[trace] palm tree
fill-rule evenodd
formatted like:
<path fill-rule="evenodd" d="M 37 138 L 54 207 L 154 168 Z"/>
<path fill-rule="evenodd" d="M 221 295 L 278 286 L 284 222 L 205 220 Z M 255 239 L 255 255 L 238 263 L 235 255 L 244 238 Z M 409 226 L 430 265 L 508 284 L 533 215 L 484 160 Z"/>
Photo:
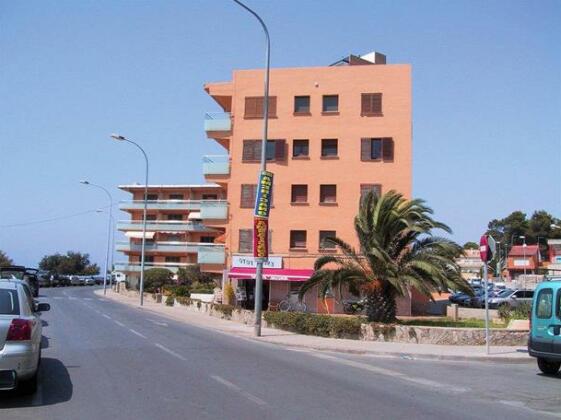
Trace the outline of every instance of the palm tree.
<path fill-rule="evenodd" d="M 462 248 L 451 240 L 431 235 L 433 229 L 440 229 L 451 234 L 450 228 L 444 224 L 436 221 L 430 215 L 434 212 L 420 199 L 408 200 L 395 191 L 390 191 L 380 196 L 370 193 L 360 201 L 359 212 L 354 221 L 355 229 L 360 248 L 358 251 L 340 238 L 327 238 L 340 252 L 335 255 L 326 255 L 317 259 L 314 266 L 315 271 L 311 278 L 302 286 L 299 292 L 300 300 L 310 290 L 317 286 L 320 294 L 324 298 L 329 292 L 338 290 L 340 295 L 345 286 L 354 295 L 362 294 L 366 295 L 366 312 L 370 322 L 394 322 L 396 314 L 396 297 L 408 294 L 411 287 L 430 298 L 432 293 L 450 288 L 468 291 L 468 286 L 461 276 L 459 268 L 453 259 L 462 253 Z"/>

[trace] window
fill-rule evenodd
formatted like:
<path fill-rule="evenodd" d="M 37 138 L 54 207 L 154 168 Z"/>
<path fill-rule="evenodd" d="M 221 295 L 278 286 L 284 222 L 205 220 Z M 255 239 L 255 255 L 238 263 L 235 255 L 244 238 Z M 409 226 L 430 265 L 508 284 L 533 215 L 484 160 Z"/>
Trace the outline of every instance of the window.
<path fill-rule="evenodd" d="M 292 155 L 294 159 L 299 157 L 301 158 L 310 156 L 309 155 L 309 140 L 305 139 L 297 139 L 293 140 L 293 151 Z"/>
<path fill-rule="evenodd" d="M 324 95 L 323 98 L 322 111 L 325 113 L 334 113 L 338 112 L 338 95 Z"/>
<path fill-rule="evenodd" d="M 146 220 L 149 221 L 155 221 L 157 216 L 153 214 L 149 214 L 147 215 L 146 216 Z M 142 222 L 142 219 L 141 220 Z"/>
<path fill-rule="evenodd" d="M 253 238 L 253 234 L 252 229 L 240 229 L 239 232 L 239 243 L 238 252 L 245 253 L 251 253 L 253 250 L 253 243 L 252 245 Z"/>
<path fill-rule="evenodd" d="M 263 118 L 264 110 L 264 97 L 260 96 L 261 97 L 245 97 L 245 109 L 244 118 Z M 269 102 L 268 115 L 271 119 L 271 117 L 276 117 L 276 96 L 269 96 Z"/>
<path fill-rule="evenodd" d="M 338 140 L 336 139 L 322 139 L 322 142 L 321 157 L 337 157 L 338 153 Z"/>
<path fill-rule="evenodd" d="M 382 195 L 381 194 L 381 185 L 379 184 L 361 184 L 360 187 L 360 199 L 363 200 L 366 195 L 370 192 L 378 196 Z"/>
<path fill-rule="evenodd" d="M 165 258 L 165 262 L 168 263 L 179 263 L 180 261 L 180 257 L 178 256 L 166 256 Z"/>
<path fill-rule="evenodd" d="M 241 195 L 240 208 L 254 208 L 255 204 L 257 185 L 255 184 L 241 184 Z"/>
<path fill-rule="evenodd" d="M 179 221 L 183 220 L 183 215 L 181 214 L 168 214 L 167 216 L 167 220 L 172 220 Z"/>
<path fill-rule="evenodd" d="M 304 230 L 291 230 L 290 233 L 290 248 L 299 248 L 301 249 L 306 248 L 306 240 L 307 232 Z"/>
<path fill-rule="evenodd" d="M 539 292 L 537 299 L 536 316 L 540 319 L 548 319 L 552 317 L 553 292 L 551 288 L 543 289 Z"/>
<path fill-rule="evenodd" d="M 556 310 L 556 314 L 559 319 L 561 319 L 561 289 L 559 289 L 557 293 L 557 299 Z"/>
<path fill-rule="evenodd" d="M 320 203 L 335 203 L 337 202 L 336 197 L 336 185 L 320 185 Z"/>
<path fill-rule="evenodd" d="M 306 185 L 292 185 L 291 198 L 291 202 L 294 203 L 307 203 L 308 201 L 308 186 Z"/>
<path fill-rule="evenodd" d="M 215 194 L 202 194 L 202 200 L 217 200 L 218 198 L 219 197 Z"/>
<path fill-rule="evenodd" d="M 211 236 L 201 236 L 200 238 L 200 242 L 203 243 L 214 243 L 215 239 L 215 237 Z"/>
<path fill-rule="evenodd" d="M 145 254 L 145 263 L 154 263 L 154 256 L 146 256 Z M 139 258 L 139 262 L 141 258 L 141 257 L 140 255 Z"/>
<path fill-rule="evenodd" d="M 146 200 L 150 201 L 154 201 L 158 200 L 158 194 L 147 194 L 146 196 Z"/>
<path fill-rule="evenodd" d="M 319 234 L 319 248 L 322 249 L 335 249 L 335 245 L 331 242 L 326 239 L 337 237 L 336 236 L 336 231 L 320 231 Z"/>
<path fill-rule="evenodd" d="M 182 194 L 170 194 L 169 197 L 170 200 L 182 200 L 184 199 L 184 195 Z"/>
<path fill-rule="evenodd" d="M 394 161 L 394 142 L 392 138 L 361 138 L 361 161 Z"/>
<path fill-rule="evenodd" d="M 297 114 L 309 114 L 310 112 L 310 96 L 295 96 L 294 101 L 294 113 Z"/>
<path fill-rule="evenodd" d="M 16 290 L 4 289 L 0 289 L 0 315 L 19 315 L 19 301 L 18 296 Z"/>
<path fill-rule="evenodd" d="M 382 93 L 363 93 L 361 96 L 361 116 L 382 116 Z"/>
<path fill-rule="evenodd" d="M 283 138 L 278 140 L 268 140 L 267 144 L 266 155 L 267 160 L 272 161 L 281 161 L 286 160 L 286 142 Z M 259 162 L 261 158 L 261 140 L 244 140 L 243 143 L 242 162 Z"/>

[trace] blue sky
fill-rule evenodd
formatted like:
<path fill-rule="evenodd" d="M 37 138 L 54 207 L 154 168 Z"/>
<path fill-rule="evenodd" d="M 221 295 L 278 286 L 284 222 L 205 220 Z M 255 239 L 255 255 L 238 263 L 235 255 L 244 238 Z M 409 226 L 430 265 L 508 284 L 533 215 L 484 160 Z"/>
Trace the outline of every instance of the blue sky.
<path fill-rule="evenodd" d="M 94 212 L 54 222 L 13 227 L 8 226 L 94 210 L 107 202 L 103 192 L 78 184 L 84 178 L 110 188 L 116 200 L 128 198 L 115 185 L 143 180 L 142 155 L 129 145 L 112 142 L 107 135 L 118 131 L 142 144 L 151 159 L 151 183 L 202 183 L 201 155 L 222 152 L 203 132 L 204 112 L 219 110 L 202 89 L 206 81 L 230 80 L 232 69 L 262 67 L 264 59 L 262 33 L 253 18 L 229 0 L 153 1 L 0 1 L 0 247 L 20 264 L 35 265 L 44 254 L 77 250 L 90 253 L 94 261 L 102 263 L 105 250 L 105 216 Z M 451 225 L 456 241 L 477 240 L 491 218 L 503 217 L 518 208 L 529 213 L 541 208 L 561 217 L 561 40 L 560 1 L 394 1 L 246 0 L 267 21 L 272 39 L 272 66 L 279 67 L 327 65 L 350 53 L 361 54 L 374 50 L 386 53 L 389 63 L 411 63 L 413 70 L 414 195 L 426 199 L 439 219 Z"/>

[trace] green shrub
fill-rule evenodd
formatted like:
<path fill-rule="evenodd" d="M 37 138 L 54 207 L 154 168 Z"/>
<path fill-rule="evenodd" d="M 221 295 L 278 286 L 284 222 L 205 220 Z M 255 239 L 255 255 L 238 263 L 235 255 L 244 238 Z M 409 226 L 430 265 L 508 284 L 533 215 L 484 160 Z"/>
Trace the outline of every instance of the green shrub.
<path fill-rule="evenodd" d="M 151 292 L 161 288 L 166 285 L 173 284 L 173 274 L 170 270 L 163 268 L 153 268 L 145 271 L 144 282 L 144 288 L 145 292 Z"/>
<path fill-rule="evenodd" d="M 231 316 L 234 309 L 234 307 L 230 305 L 220 304 L 214 304 L 213 307 L 213 309 L 224 314 L 224 315 L 229 317 Z"/>
<path fill-rule="evenodd" d="M 301 334 L 338 338 L 358 338 L 360 334 L 360 330 L 363 319 L 358 317 L 339 317 L 327 315 L 323 315 L 293 312 L 265 312 L 264 317 L 268 324 L 277 328 Z"/>
<path fill-rule="evenodd" d="M 513 308 L 507 305 L 503 305 L 498 308 L 498 313 L 501 318 L 506 321 L 515 320 L 524 320 L 528 319 L 532 306 L 530 302 L 521 302 L 517 307 Z"/>
<path fill-rule="evenodd" d="M 186 306 L 191 304 L 192 302 L 193 301 L 189 298 L 191 297 L 183 296 L 179 296 L 174 299 L 181 305 Z"/>
<path fill-rule="evenodd" d="M 173 294 L 177 297 L 190 297 L 190 291 L 188 287 L 186 286 L 182 286 L 182 285 L 174 288 Z"/>
<path fill-rule="evenodd" d="M 175 301 L 175 299 L 173 295 L 168 295 L 165 301 L 165 304 L 168 306 L 173 306 Z"/>

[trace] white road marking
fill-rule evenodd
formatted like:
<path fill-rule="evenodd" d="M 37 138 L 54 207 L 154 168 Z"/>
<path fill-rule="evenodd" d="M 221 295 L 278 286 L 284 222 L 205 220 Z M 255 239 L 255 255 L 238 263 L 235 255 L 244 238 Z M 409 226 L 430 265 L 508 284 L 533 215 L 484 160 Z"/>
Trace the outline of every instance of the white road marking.
<path fill-rule="evenodd" d="M 94 298 L 85 297 L 87 298 L 82 298 L 85 300 L 92 301 L 93 299 Z"/>
<path fill-rule="evenodd" d="M 147 337 L 137 331 L 133 329 L 130 329 L 129 327 L 129 331 L 138 336 L 142 338 L 146 339 Z"/>
<path fill-rule="evenodd" d="M 151 319 L 149 319 L 147 320 L 157 325 L 167 327 L 168 325 L 167 323 L 158 321 Z"/>
<path fill-rule="evenodd" d="M 340 358 L 326 354 L 316 353 L 310 353 L 312 356 L 323 359 L 329 360 L 363 370 L 391 377 L 418 385 L 427 386 L 438 389 L 445 392 L 458 393 L 463 393 L 469 391 L 469 388 L 461 387 L 417 377 L 410 376 L 401 372 L 379 367 L 373 366 L 368 364 Z"/>
<path fill-rule="evenodd" d="M 154 345 L 162 350 L 175 357 L 183 361 L 184 361 L 188 360 L 181 355 L 177 353 L 158 343 L 154 343 Z"/>
<path fill-rule="evenodd" d="M 105 314 L 102 314 L 102 316 L 108 319 L 113 319 L 111 317 Z"/>
<path fill-rule="evenodd" d="M 122 327 L 126 327 L 124 326 L 126 325 L 118 321 L 114 320 L 114 322 L 118 325 Z"/>
<path fill-rule="evenodd" d="M 261 406 L 266 406 L 267 404 L 265 401 L 249 393 L 238 386 L 223 378 L 219 376 L 215 375 L 209 376 L 214 380 L 218 382 L 239 394 L 254 403 Z"/>

